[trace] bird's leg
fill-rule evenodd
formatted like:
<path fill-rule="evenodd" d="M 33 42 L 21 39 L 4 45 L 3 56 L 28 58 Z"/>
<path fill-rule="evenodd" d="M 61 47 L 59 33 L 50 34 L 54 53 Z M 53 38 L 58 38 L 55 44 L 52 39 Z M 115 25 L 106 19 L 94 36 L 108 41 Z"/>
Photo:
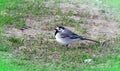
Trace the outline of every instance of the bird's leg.
<path fill-rule="evenodd" d="M 70 45 L 68 44 L 66 44 L 66 47 L 68 51 Z"/>
<path fill-rule="evenodd" d="M 66 44 L 66 47 L 70 46 L 68 45 L 70 44 Z"/>

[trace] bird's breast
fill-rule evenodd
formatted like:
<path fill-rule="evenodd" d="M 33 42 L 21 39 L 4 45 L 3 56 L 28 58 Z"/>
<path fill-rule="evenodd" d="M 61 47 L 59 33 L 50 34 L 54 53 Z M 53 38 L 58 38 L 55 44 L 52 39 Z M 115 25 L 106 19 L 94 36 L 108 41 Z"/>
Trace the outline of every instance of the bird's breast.
<path fill-rule="evenodd" d="M 55 39 L 56 37 L 56 41 L 62 44 L 69 44 L 73 41 L 67 38 L 62 38 L 60 34 L 56 34 Z"/>

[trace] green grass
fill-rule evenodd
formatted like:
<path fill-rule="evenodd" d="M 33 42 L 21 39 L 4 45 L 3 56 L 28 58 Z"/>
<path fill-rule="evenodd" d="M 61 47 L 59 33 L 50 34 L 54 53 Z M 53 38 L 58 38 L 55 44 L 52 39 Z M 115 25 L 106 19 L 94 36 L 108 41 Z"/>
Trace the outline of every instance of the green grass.
<path fill-rule="evenodd" d="M 119 46 L 120 47 L 119 43 L 120 39 L 118 37 L 118 41 L 117 39 L 115 43 L 116 44 L 104 47 L 98 47 L 98 44 L 95 48 L 95 45 L 93 45 L 89 46 L 88 51 L 93 50 L 91 51 L 95 51 L 96 54 L 100 51 L 98 50 L 102 51 L 102 56 L 95 57 L 91 55 L 91 53 L 84 52 L 87 50 L 85 49 L 76 48 L 72 48 L 66 49 L 59 46 L 57 48 L 49 47 L 51 46 L 47 43 L 49 46 L 45 47 L 43 47 L 41 51 L 38 50 L 39 52 L 36 51 L 34 52 L 25 48 L 21 54 L 17 53 L 13 53 L 16 51 L 4 51 L 6 52 L 0 51 L 0 59 L 1 59 L 0 63 L 1 67 L 0 66 L 0 71 L 10 71 L 10 70 L 14 71 L 18 70 L 19 71 L 49 71 L 68 71 L 114 71 L 112 70 L 117 71 L 119 70 L 120 63 L 119 58 L 120 60 L 120 56 L 119 54 L 120 50 Z M 52 59 L 50 58 L 52 54 L 61 54 L 61 56 L 59 60 L 58 61 L 54 60 L 54 56 Z M 88 58 L 91 58 L 95 61 L 92 63 L 84 63 L 83 61 Z M 15 38 L 11 38 L 10 41 L 12 41 L 14 44 L 16 40 L 19 45 L 18 40 L 19 42 L 19 40 Z M 30 56 L 33 54 L 33 55 L 35 54 L 40 57 L 36 58 L 38 59 L 33 59 L 35 58 Z M 109 52 L 106 52 L 106 48 L 110 49 L 109 50 Z M 32 49 L 35 48 L 34 46 Z"/>
<path fill-rule="evenodd" d="M 28 17 L 30 15 L 34 16 L 38 15 L 42 15 L 40 16 L 45 15 L 50 15 L 51 13 L 49 10 L 49 8 L 45 7 L 42 1 L 43 0 L 40 0 L 36 2 L 32 1 L 34 2 L 29 1 L 25 0 L 27 1 L 22 0 L 18 1 L 20 0 L 10 0 L 12 1 L 6 0 L 2 1 L 2 0 L 0 2 L 1 7 L 0 8 L 0 18 L 1 16 L 0 21 L 0 26 L 7 25 L 5 24 L 9 25 L 13 25 L 18 28 L 20 28 L 24 26 L 25 26 L 25 21 L 26 17 Z"/>
<path fill-rule="evenodd" d="M 0 52 L 0 56 L 1 54 L 0 59 L 1 59 L 0 63 L 1 67 L 0 66 L 0 71 L 12 71 L 10 70 L 14 71 L 18 70 L 19 71 L 29 71 L 27 70 L 32 71 L 49 71 L 47 70 L 52 71 L 64 71 L 62 70 L 67 71 L 114 71 L 112 70 L 117 71 L 119 71 L 120 61 L 119 62 L 120 56 L 118 55 L 111 57 L 111 54 L 110 56 L 102 58 L 105 59 L 107 57 L 107 59 L 109 59 L 104 62 L 106 63 L 98 63 L 100 64 L 94 63 L 89 63 L 91 64 L 87 63 L 86 64 L 84 63 L 74 63 L 67 61 L 58 63 L 58 62 L 47 63 L 41 62 L 39 64 L 39 61 L 33 61 L 35 60 L 31 61 L 27 60 L 22 60 L 14 58 L 15 57 L 11 54 L 6 52 Z M 112 58 L 110 60 L 108 57 Z"/>
<path fill-rule="evenodd" d="M 109 44 L 105 46 L 101 46 L 94 44 L 89 44 L 87 45 L 83 44 L 84 47 L 82 47 L 74 46 L 74 48 L 71 48 L 67 49 L 60 45 L 50 41 L 48 37 L 47 40 L 43 39 L 45 36 L 41 34 L 38 36 L 34 37 L 30 37 L 31 41 L 26 38 L 30 36 L 24 36 L 23 38 L 9 37 L 5 37 L 3 34 L 4 32 L 0 30 L 0 71 L 46 71 L 119 71 L 120 69 L 120 54 L 119 56 L 120 48 L 120 38 L 119 38 L 116 40 L 115 40 L 114 44 Z M 53 12 L 50 7 L 45 7 L 41 0 L 35 0 L 38 2 L 29 2 L 29 0 L 23 1 L 25 0 L 10 0 L 12 1 L 6 0 L 0 0 L 0 6 L 1 4 L 0 11 L 0 24 L 1 28 L 3 25 L 12 25 L 17 28 L 19 28 L 25 25 L 25 21 L 24 19 L 30 15 L 35 17 L 39 15 L 41 18 L 42 16 L 59 15 L 60 17 L 60 19 L 56 21 L 63 21 L 59 24 L 65 25 L 67 24 L 64 23 L 68 23 L 67 25 L 77 27 L 75 28 L 79 29 L 80 25 L 73 25 L 73 23 L 86 23 L 86 19 L 80 19 L 80 20 L 76 22 L 74 19 L 68 17 L 74 14 L 72 13 L 74 12 L 70 11 L 69 12 L 65 14 L 64 15 L 60 9 L 56 9 L 55 8 L 56 12 Z M 116 0 L 115 2 L 112 0 L 106 3 L 115 5 L 115 7 L 119 7 L 118 5 L 120 2 Z M 80 14 L 77 16 L 82 17 L 87 17 L 90 15 L 87 13 L 83 14 Z M 89 58 L 94 60 L 90 63 L 85 63 L 84 60 Z M 87 29 L 83 29 L 82 31 L 84 34 L 88 32 L 88 30 Z M 55 1 L 58 2 L 59 2 L 59 0 Z M 89 47 L 87 48 L 83 48 L 85 47 Z M 40 39 L 42 40 L 37 40 Z M 9 3 L 9 7 L 8 5 Z"/>
<path fill-rule="evenodd" d="M 120 4 L 120 0 L 111 0 L 107 1 L 109 0 L 104 0 L 105 3 L 113 7 L 120 9 L 120 5 L 119 7 Z"/>
<path fill-rule="evenodd" d="M 0 18 L 1 16 L 0 21 L 0 26 L 3 26 L 5 24 L 11 24 L 9 25 L 14 24 L 14 23 L 18 26 L 23 26 L 24 22 L 25 24 L 24 20 L 21 20 L 21 17 L 23 17 L 19 14 L 15 14 L 15 12 L 11 10 L 15 10 L 13 9 L 17 8 L 17 4 L 23 1 L 21 0 L 22 1 L 14 0 L 10 0 L 12 1 L 6 0 L 0 0 L 0 6 L 1 4 L 0 11 Z M 16 22 L 17 23 L 15 23 L 15 22 Z"/>

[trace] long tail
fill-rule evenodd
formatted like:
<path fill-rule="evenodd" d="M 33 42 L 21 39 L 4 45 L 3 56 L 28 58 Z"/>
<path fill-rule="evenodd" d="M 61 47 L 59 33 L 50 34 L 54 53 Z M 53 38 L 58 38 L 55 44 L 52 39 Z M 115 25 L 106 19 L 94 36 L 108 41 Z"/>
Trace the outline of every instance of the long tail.
<path fill-rule="evenodd" d="M 99 41 L 94 40 L 86 38 L 81 39 L 84 40 L 88 40 L 93 42 L 100 43 Z"/>

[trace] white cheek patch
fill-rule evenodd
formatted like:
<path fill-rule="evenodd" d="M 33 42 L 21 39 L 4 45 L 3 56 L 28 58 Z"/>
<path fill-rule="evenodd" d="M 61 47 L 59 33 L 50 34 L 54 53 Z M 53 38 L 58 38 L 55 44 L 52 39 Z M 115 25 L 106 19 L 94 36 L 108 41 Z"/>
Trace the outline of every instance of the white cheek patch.
<path fill-rule="evenodd" d="M 61 32 L 64 32 L 63 28 L 62 30 L 61 28 Z"/>
<path fill-rule="evenodd" d="M 64 32 L 64 29 L 57 27 L 56 29 L 60 32 Z"/>
<path fill-rule="evenodd" d="M 64 29 L 60 28 L 59 27 L 59 32 L 64 32 Z"/>

